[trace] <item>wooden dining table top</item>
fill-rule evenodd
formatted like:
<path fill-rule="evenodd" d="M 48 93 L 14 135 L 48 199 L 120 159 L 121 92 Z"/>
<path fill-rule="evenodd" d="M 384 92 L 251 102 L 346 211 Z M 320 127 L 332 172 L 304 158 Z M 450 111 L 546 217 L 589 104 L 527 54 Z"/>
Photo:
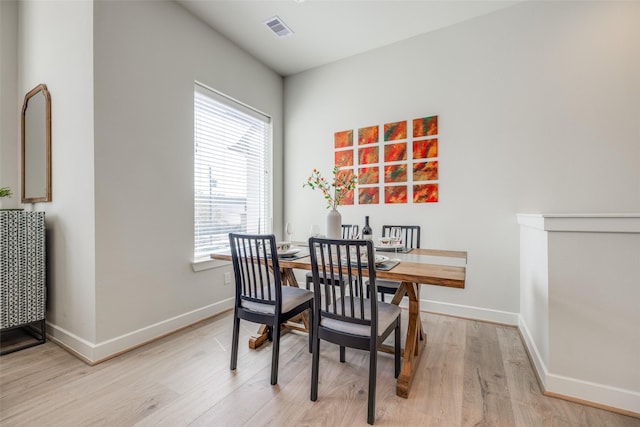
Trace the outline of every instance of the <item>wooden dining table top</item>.
<path fill-rule="evenodd" d="M 392 280 L 457 288 L 465 288 L 467 252 L 436 249 L 416 248 L 407 253 L 377 252 L 391 259 L 400 260 L 398 264 L 389 270 L 376 270 L 376 278 Z M 307 255 L 295 258 L 279 257 L 278 261 L 280 268 L 311 270 L 311 258 Z M 231 260 L 230 252 L 211 253 L 211 258 L 221 260 Z M 300 242 L 297 246 L 308 252 L 308 248 Z"/>

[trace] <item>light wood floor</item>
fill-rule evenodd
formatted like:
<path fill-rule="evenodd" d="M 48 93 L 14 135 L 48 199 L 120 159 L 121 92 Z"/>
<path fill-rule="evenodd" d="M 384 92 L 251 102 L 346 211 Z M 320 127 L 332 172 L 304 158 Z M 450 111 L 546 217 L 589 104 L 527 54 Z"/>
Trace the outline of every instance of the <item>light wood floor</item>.
<path fill-rule="evenodd" d="M 300 426 L 304 425 L 349 426 L 366 425 L 367 380 L 368 358 L 365 352 L 347 350 L 346 364 L 338 363 L 338 347 L 322 342 L 318 402 L 309 401 L 311 361 L 305 334 L 288 333 L 282 337 L 278 386 L 269 385 L 271 345 L 267 344 L 258 350 L 249 350 L 245 344 L 255 325 L 242 322 L 241 346 L 237 372 L 229 371 L 232 315 L 227 313 L 93 367 L 88 366 L 51 342 L 0 357 L 0 422 L 2 426 L 263 426 Z M 428 336 L 428 343 L 408 399 L 396 397 L 391 355 L 379 354 L 376 425 L 448 426 L 640 426 L 640 420 L 542 395 L 516 328 L 431 314 L 423 314 L 423 323 Z"/>

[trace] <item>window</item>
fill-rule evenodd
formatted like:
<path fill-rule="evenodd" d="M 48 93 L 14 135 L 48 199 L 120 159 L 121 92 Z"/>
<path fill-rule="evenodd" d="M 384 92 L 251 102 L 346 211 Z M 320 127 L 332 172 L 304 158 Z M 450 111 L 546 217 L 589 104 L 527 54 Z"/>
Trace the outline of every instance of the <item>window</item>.
<path fill-rule="evenodd" d="M 208 256 L 210 252 L 229 246 L 228 232 L 258 233 L 271 233 L 271 122 L 269 117 L 249 107 L 196 83 L 194 90 L 194 235 L 194 258 L 200 259 Z"/>

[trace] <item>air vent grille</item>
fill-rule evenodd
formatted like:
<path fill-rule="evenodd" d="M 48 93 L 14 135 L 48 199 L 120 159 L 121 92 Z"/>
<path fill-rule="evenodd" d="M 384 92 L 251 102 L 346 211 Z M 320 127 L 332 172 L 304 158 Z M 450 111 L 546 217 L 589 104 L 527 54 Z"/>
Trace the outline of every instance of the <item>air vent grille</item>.
<path fill-rule="evenodd" d="M 294 33 L 279 17 L 275 16 L 275 17 L 271 18 L 264 22 L 264 23 L 273 33 L 279 37 L 285 37 Z"/>

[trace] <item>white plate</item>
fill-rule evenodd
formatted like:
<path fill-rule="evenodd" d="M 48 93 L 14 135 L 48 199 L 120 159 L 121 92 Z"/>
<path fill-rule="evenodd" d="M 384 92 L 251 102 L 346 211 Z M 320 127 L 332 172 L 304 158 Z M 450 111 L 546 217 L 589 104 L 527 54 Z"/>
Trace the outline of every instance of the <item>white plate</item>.
<path fill-rule="evenodd" d="M 381 255 L 375 255 L 375 259 L 374 262 L 375 264 L 379 264 L 384 262 L 388 260 L 389 259 L 387 256 Z"/>
<path fill-rule="evenodd" d="M 382 255 L 375 255 L 375 259 L 374 262 L 376 265 L 384 262 L 390 259 L 386 256 Z M 361 257 L 361 262 L 363 266 L 366 266 L 368 261 L 368 257 L 366 255 Z M 342 260 L 346 263 L 346 258 Z M 352 264 L 357 264 L 354 262 L 352 262 Z"/>
<path fill-rule="evenodd" d="M 393 245 L 389 244 L 390 245 L 381 245 L 375 246 L 375 249 L 380 250 L 388 250 L 399 249 L 403 249 L 406 247 L 402 244 Z"/>
<path fill-rule="evenodd" d="M 285 251 L 279 251 L 277 252 L 278 256 L 290 256 L 295 254 L 301 251 L 301 248 L 291 248 Z"/>

